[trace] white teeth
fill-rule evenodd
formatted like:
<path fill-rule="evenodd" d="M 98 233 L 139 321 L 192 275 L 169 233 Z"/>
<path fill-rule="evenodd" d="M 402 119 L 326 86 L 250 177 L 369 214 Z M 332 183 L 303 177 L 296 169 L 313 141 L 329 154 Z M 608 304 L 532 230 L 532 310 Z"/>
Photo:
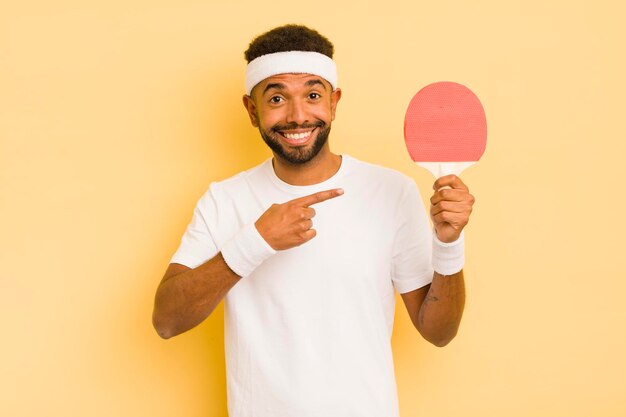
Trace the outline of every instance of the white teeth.
<path fill-rule="evenodd" d="M 287 139 L 298 140 L 306 138 L 311 135 L 311 131 L 308 132 L 300 133 L 289 134 L 291 133 L 285 133 L 283 134 Z"/>

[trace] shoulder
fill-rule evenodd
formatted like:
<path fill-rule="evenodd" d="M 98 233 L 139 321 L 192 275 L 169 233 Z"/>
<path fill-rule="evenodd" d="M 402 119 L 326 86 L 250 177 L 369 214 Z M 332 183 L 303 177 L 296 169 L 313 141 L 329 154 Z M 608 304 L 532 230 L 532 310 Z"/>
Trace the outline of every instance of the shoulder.
<path fill-rule="evenodd" d="M 234 212 L 237 207 L 252 205 L 255 200 L 256 191 L 266 186 L 268 176 L 266 172 L 269 160 L 245 171 L 240 172 L 230 177 L 210 183 L 207 190 L 200 198 L 197 204 L 197 208 L 204 213 L 215 213 L 225 216 L 230 212 Z"/>
<path fill-rule="evenodd" d="M 350 156 L 346 155 L 344 156 L 349 164 L 349 173 L 372 186 L 390 187 L 392 190 L 403 191 L 409 188 L 417 188 L 413 179 L 403 173 L 391 168 L 360 160 Z"/>
<path fill-rule="evenodd" d="M 236 174 L 230 177 L 220 180 L 212 182 L 209 186 L 205 195 L 211 195 L 217 199 L 228 199 L 240 197 L 242 193 L 250 192 L 253 187 L 262 186 L 263 181 L 267 180 L 267 170 L 271 163 L 269 159 L 254 167 Z"/>

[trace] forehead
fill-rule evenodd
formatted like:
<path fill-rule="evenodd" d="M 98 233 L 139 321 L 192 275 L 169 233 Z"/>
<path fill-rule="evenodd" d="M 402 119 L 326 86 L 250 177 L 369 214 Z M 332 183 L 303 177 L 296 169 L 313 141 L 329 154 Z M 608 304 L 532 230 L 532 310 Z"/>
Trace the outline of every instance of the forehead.
<path fill-rule="evenodd" d="M 274 88 L 279 89 L 285 89 L 287 90 L 303 88 L 309 88 L 316 85 L 320 86 L 320 81 L 325 90 L 332 90 L 330 83 L 326 80 L 318 75 L 297 73 L 285 73 L 283 74 L 278 74 L 265 79 L 255 86 L 253 90 L 258 91 L 261 95 L 265 90 Z"/>

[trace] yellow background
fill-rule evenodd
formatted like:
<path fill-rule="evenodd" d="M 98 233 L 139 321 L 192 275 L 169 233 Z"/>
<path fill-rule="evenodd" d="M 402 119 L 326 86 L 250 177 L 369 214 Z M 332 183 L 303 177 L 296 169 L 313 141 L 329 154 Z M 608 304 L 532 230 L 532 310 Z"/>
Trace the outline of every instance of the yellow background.
<path fill-rule="evenodd" d="M 626 416 L 626 323 L 624 253 L 625 110 L 624 9 L 618 1 L 496 1 L 362 1 L 351 4 L 325 0 L 303 3 L 288 1 L 122 1 L 34 0 L 0 5 L 0 416 L 226 416 L 221 307 L 199 328 L 166 342 L 158 338 L 150 323 L 154 291 L 199 198 L 211 181 L 223 179 L 270 156 L 241 106 L 244 67 L 243 52 L 251 38 L 276 25 L 294 22 L 313 26 L 334 41 L 343 94 L 330 142 L 336 151 L 400 170 L 416 179 L 426 202 L 433 178 L 410 161 L 403 144 L 402 123 L 407 104 L 416 90 L 433 81 L 452 80 L 471 86 L 487 109 L 489 140 L 483 160 L 462 175 L 478 201 L 466 234 L 468 304 L 459 336 L 448 347 L 438 350 L 419 338 L 400 303 L 393 340 L 402 416 L 551 417 Z"/>

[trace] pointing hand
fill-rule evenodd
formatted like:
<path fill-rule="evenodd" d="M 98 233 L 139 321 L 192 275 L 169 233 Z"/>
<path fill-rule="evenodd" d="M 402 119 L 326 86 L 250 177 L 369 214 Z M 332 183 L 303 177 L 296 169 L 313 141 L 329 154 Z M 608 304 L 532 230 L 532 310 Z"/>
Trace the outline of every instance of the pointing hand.
<path fill-rule="evenodd" d="M 264 212 L 255 224 L 256 228 L 269 245 L 276 250 L 283 250 L 298 246 L 312 239 L 316 235 L 316 231 L 312 228 L 313 224 L 312 219 L 315 215 L 315 210 L 309 206 L 343 195 L 343 189 L 333 189 L 319 192 L 292 200 L 282 204 L 274 204 Z"/>

